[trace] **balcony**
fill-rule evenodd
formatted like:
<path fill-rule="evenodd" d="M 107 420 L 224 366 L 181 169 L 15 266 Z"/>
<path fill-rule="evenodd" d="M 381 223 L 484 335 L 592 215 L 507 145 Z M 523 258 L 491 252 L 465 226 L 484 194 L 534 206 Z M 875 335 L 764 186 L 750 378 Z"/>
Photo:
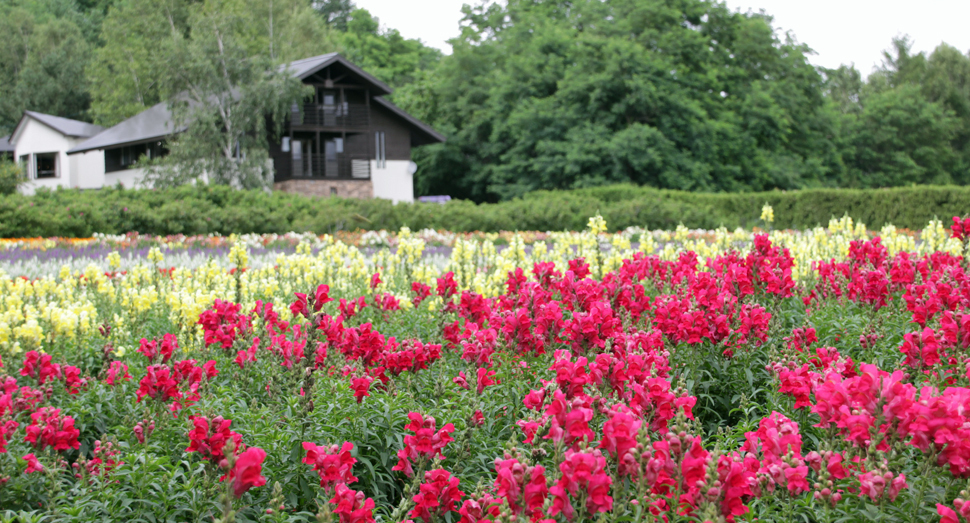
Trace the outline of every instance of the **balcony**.
<path fill-rule="evenodd" d="M 304 154 L 297 158 L 289 156 L 278 156 L 273 159 L 276 171 L 276 181 L 283 181 L 293 179 L 370 180 L 370 160 L 366 154 L 351 154 L 344 153 L 335 155 Z"/>
<path fill-rule="evenodd" d="M 311 103 L 303 105 L 302 114 L 294 104 L 291 114 L 291 122 L 293 126 L 335 129 L 366 129 L 369 125 L 369 109 L 367 105 L 346 103 L 329 105 Z"/>

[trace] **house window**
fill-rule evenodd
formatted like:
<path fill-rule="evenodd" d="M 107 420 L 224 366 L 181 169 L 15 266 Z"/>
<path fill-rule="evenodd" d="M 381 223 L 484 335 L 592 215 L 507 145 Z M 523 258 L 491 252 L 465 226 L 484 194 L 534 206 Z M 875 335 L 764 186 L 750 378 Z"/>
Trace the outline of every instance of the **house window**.
<path fill-rule="evenodd" d="M 55 178 L 58 176 L 57 167 L 57 153 L 38 153 L 34 155 L 35 161 L 35 166 L 34 171 L 36 179 L 49 178 Z"/>
<path fill-rule="evenodd" d="M 131 145 L 104 150 L 105 170 L 106 173 L 114 172 L 130 168 L 136 165 L 143 156 L 149 159 L 154 159 L 166 156 L 168 152 L 162 141 L 153 142 Z"/>
<path fill-rule="evenodd" d="M 376 168 L 386 168 L 386 163 L 385 132 L 380 131 L 375 133 L 376 159 Z"/>

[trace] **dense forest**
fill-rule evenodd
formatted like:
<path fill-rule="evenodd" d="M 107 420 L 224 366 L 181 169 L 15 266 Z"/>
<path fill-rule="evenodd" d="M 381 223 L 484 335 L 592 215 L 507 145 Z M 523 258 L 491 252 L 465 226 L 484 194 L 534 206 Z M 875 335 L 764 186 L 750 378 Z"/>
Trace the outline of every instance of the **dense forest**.
<path fill-rule="evenodd" d="M 392 20 L 380 20 L 346 0 L 0 0 L 0 136 L 10 132 L 25 108 L 109 126 L 192 87 L 246 89 L 256 97 L 274 87 L 253 70 L 336 50 L 393 87 L 393 101 L 449 137 L 447 143 L 416 149 L 416 192 L 490 201 L 509 199 L 533 190 L 577 188 L 624 182 L 663 188 L 718 192 L 825 187 L 865 188 L 922 184 L 970 184 L 970 55 L 944 44 L 929 54 L 912 53 L 905 37 L 888 43 L 883 65 L 867 75 L 850 65 L 831 70 L 810 65 L 811 46 L 773 29 L 770 15 L 732 12 L 721 2 L 702 0 L 511 0 L 466 7 L 449 56 L 399 34 Z M 240 65 L 231 84 L 208 81 L 214 70 L 194 59 L 216 47 Z"/>

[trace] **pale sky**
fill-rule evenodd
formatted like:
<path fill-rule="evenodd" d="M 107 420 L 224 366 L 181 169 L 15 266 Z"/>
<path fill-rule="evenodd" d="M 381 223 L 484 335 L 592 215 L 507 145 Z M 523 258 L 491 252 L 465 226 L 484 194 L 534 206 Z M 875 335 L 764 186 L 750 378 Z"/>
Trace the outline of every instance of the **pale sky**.
<path fill-rule="evenodd" d="M 763 9 L 774 18 L 774 26 L 782 31 L 791 31 L 799 42 L 807 43 L 818 54 L 810 58 L 813 64 L 829 67 L 852 63 L 865 75 L 882 61 L 882 51 L 889 47 L 894 36 L 908 34 L 914 42 L 913 50 L 929 52 L 944 41 L 965 53 L 970 49 L 970 0 L 726 0 L 728 7 L 743 11 Z M 463 3 L 476 3 L 480 0 L 355 0 L 357 5 L 367 9 L 380 19 L 381 25 L 397 29 L 407 38 L 416 38 L 447 53 L 452 51 L 446 40 L 458 35 L 458 23 L 461 17 L 460 9 Z"/>

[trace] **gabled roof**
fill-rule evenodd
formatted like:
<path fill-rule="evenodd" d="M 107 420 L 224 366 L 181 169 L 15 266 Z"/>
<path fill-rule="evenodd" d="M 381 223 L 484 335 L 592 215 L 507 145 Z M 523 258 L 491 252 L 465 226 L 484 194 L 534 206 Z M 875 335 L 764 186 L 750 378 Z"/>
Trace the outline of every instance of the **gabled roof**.
<path fill-rule="evenodd" d="M 303 59 L 291 62 L 284 66 L 298 78 L 302 80 L 311 76 L 315 73 L 333 64 L 338 63 L 366 82 L 373 91 L 375 95 L 383 95 L 392 93 L 392 89 L 387 85 L 350 62 L 338 53 L 327 54 Z"/>
<path fill-rule="evenodd" d="M 428 125 L 409 114 L 389 101 L 379 97 L 375 97 L 374 101 L 386 108 L 409 123 L 411 127 L 419 132 L 418 140 L 414 140 L 416 145 L 420 145 L 445 142 L 446 138 Z"/>
<path fill-rule="evenodd" d="M 9 152 L 13 153 L 15 149 L 12 143 L 10 143 L 10 136 L 0 137 L 0 153 Z"/>
<path fill-rule="evenodd" d="M 162 102 L 96 135 L 68 151 L 70 155 L 100 149 L 105 149 L 153 141 L 184 130 L 184 128 L 174 129 L 171 113 L 166 102 Z M 283 66 L 299 79 L 305 79 L 328 66 L 337 63 L 370 85 L 376 102 L 404 120 L 417 132 L 413 141 L 415 145 L 420 145 L 445 141 L 445 137 L 438 133 L 428 125 L 410 115 L 387 100 L 382 99 L 379 95 L 391 93 L 391 88 L 348 61 L 336 52 L 291 62 Z"/>
<path fill-rule="evenodd" d="M 163 138 L 183 129 L 174 130 L 172 122 L 172 116 L 167 103 L 162 102 L 134 116 L 83 142 L 74 148 L 68 151 L 68 155 L 87 151 L 147 142 Z"/>
<path fill-rule="evenodd" d="M 24 114 L 18 123 L 10 137 L 10 142 L 15 143 L 28 117 L 43 124 L 48 127 L 68 137 L 85 138 L 93 136 L 103 131 L 104 127 L 88 123 L 61 117 L 40 113 L 33 111 L 24 111 Z"/>

